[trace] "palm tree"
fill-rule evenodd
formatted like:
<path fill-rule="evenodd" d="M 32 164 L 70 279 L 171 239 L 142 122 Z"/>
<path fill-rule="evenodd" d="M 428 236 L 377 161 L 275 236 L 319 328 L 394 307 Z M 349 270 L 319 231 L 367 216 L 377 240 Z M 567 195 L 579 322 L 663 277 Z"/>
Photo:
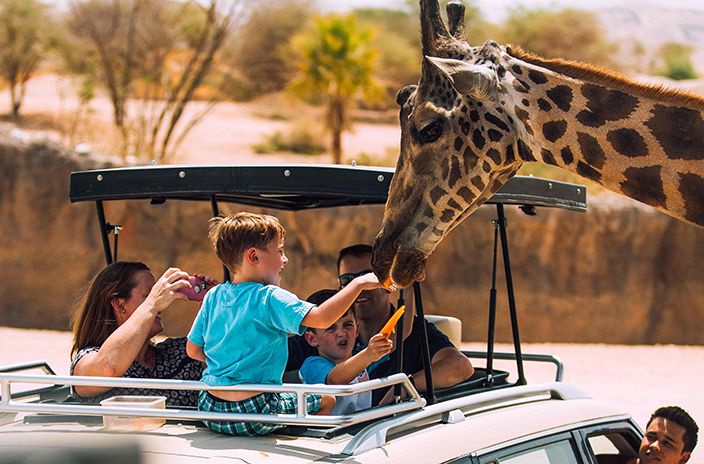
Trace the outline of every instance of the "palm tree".
<path fill-rule="evenodd" d="M 331 146 L 334 163 L 340 163 L 342 159 L 341 135 L 344 130 L 349 129 L 350 124 L 349 111 L 354 99 L 361 94 L 370 99 L 374 99 L 380 92 L 372 77 L 372 73 L 377 53 L 372 45 L 373 33 L 360 27 L 353 16 L 332 15 L 316 18 L 312 28 L 293 40 L 293 46 L 300 56 L 299 75 L 288 87 L 296 95 L 313 102 L 323 103 L 326 108 L 325 125 L 332 135 Z"/>

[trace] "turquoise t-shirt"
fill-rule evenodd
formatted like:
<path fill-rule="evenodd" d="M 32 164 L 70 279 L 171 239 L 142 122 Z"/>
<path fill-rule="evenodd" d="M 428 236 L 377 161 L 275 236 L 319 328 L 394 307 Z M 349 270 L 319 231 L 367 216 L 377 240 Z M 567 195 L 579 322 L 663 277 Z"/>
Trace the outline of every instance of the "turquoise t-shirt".
<path fill-rule="evenodd" d="M 187 339 L 204 349 L 207 368 L 203 372 L 202 380 L 209 385 L 232 385 L 248 383 L 281 384 L 288 356 L 288 333 L 302 334 L 306 328 L 300 325 L 304 317 L 314 305 L 301 300 L 292 293 L 276 286 L 250 282 L 235 284 L 228 282 L 217 286 L 207 293 Z"/>
<path fill-rule="evenodd" d="M 335 363 L 321 356 L 309 356 L 304 361 L 299 371 L 299 376 L 303 383 L 310 384 L 326 384 L 327 377 L 331 370 L 335 367 Z M 351 414 L 358 411 L 370 408 L 372 404 L 372 391 L 365 391 L 354 395 L 340 396 L 336 396 L 336 404 L 330 415 L 342 415 Z M 352 384 L 370 380 L 369 375 L 366 369 L 360 373 L 349 383 Z"/>

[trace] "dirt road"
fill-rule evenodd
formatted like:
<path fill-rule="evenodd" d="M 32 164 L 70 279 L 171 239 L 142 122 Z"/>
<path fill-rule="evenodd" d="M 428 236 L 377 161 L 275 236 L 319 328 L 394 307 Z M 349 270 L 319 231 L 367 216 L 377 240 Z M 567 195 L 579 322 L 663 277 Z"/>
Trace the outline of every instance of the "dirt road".
<path fill-rule="evenodd" d="M 659 406 L 675 404 L 684 407 L 700 424 L 704 424 L 704 377 L 701 372 L 704 361 L 704 347 L 663 345 L 646 346 L 557 344 L 523 344 L 523 353 L 549 353 L 558 356 L 565 365 L 564 381 L 580 388 L 596 399 L 616 404 L 630 413 L 643 428 L 651 412 Z M 60 374 L 68 373 L 71 338 L 68 332 L 17 329 L 0 327 L 0 365 L 44 359 Z M 554 368 L 550 365 L 531 366 L 526 365 L 526 377 L 530 383 L 554 380 Z M 691 462 L 696 463 L 704 458 L 704 450 L 696 449 Z M 485 345 L 470 343 L 464 345 L 464 349 L 483 350 Z M 505 363 L 497 364 L 497 368 L 515 372 L 513 364 Z M 507 345 L 498 345 L 496 351 L 511 351 Z"/>

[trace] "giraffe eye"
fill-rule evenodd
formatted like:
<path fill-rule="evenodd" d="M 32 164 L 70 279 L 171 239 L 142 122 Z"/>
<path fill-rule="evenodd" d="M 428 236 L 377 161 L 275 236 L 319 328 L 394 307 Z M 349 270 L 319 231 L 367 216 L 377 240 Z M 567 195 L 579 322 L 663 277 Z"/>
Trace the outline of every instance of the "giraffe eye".
<path fill-rule="evenodd" d="M 420 143 L 424 144 L 433 142 L 437 140 L 442 134 L 444 125 L 444 119 L 438 119 L 427 125 L 419 131 L 418 136 Z"/>

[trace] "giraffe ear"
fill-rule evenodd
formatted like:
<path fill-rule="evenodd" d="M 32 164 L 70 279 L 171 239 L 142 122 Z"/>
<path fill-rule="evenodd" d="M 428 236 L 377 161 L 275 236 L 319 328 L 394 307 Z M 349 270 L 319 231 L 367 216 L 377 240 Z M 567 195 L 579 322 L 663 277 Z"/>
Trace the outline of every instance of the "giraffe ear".
<path fill-rule="evenodd" d="M 436 57 L 426 56 L 425 58 L 451 81 L 455 90 L 461 94 L 471 96 L 478 100 L 486 100 L 492 98 L 498 90 L 498 81 L 493 71 L 486 67 L 465 62 L 461 60 L 440 58 Z"/>

